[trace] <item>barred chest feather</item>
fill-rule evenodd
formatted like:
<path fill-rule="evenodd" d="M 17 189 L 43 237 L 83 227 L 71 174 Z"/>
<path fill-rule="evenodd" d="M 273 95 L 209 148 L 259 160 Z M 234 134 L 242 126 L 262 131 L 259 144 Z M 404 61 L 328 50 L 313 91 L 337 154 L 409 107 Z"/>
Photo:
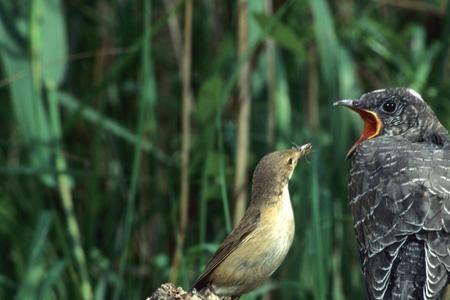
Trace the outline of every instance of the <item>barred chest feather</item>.
<path fill-rule="evenodd" d="M 362 143 L 352 157 L 352 165 L 349 184 L 349 200 L 354 220 L 354 227 L 362 260 L 362 269 L 366 282 L 370 299 L 400 299 L 407 294 L 411 299 L 436 299 L 447 283 L 450 266 L 450 187 L 450 151 L 432 144 L 422 143 L 413 143 L 401 137 L 379 137 Z"/>

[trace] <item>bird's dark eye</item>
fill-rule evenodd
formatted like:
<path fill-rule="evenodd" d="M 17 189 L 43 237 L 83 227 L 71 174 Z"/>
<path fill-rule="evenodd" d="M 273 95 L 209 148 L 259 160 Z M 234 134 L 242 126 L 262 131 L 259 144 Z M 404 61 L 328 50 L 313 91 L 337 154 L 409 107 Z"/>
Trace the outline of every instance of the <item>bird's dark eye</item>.
<path fill-rule="evenodd" d="M 288 159 L 288 164 L 291 165 L 293 165 L 293 159 L 291 158 Z"/>
<path fill-rule="evenodd" d="M 383 111 L 390 114 L 395 112 L 397 108 L 397 105 L 395 101 L 391 100 L 388 100 L 383 103 L 382 108 Z"/>

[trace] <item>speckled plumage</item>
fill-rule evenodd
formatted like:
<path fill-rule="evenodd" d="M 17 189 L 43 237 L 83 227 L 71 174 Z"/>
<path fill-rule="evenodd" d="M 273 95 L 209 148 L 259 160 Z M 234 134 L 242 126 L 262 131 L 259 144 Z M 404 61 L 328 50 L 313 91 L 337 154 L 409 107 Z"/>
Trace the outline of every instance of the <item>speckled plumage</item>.
<path fill-rule="evenodd" d="M 443 268 L 450 268 L 450 206 L 450 151 L 425 143 L 413 143 L 401 137 L 386 136 L 372 139 L 361 144 L 353 156 L 349 187 L 349 198 L 354 221 L 354 228 L 359 242 L 364 274 L 368 283 L 368 288 L 372 299 L 402 299 L 392 294 L 398 290 L 395 283 L 402 285 L 401 281 L 419 285 L 425 281 L 426 275 L 425 253 L 434 258 L 439 252 L 442 264 L 429 276 L 427 282 L 432 282 L 433 273 L 440 274 Z M 447 281 L 447 272 L 443 272 L 435 285 L 429 285 L 429 300 L 437 296 Z M 418 243 L 425 251 L 410 251 L 421 256 L 418 265 L 417 258 L 403 253 L 403 262 L 398 259 L 403 249 L 411 243 Z M 410 272 L 404 272 L 402 280 L 396 279 L 397 269 L 405 260 L 409 260 L 408 265 Z M 439 251 L 443 246 L 448 252 Z M 438 234 L 440 241 L 435 241 Z"/>
<path fill-rule="evenodd" d="M 368 293 L 370 299 L 438 299 L 448 280 L 448 273 L 450 269 L 450 149 L 447 131 L 439 122 L 429 107 L 417 94 L 399 88 L 365 94 L 357 103 L 365 109 L 376 111 L 384 125 L 382 133 L 376 137 L 361 143 L 351 157 L 351 168 L 348 188 L 350 205 L 354 221 L 354 228 L 359 245 L 363 271 Z M 404 106 L 394 114 L 386 115 L 378 109 L 385 100 L 393 98 Z"/>

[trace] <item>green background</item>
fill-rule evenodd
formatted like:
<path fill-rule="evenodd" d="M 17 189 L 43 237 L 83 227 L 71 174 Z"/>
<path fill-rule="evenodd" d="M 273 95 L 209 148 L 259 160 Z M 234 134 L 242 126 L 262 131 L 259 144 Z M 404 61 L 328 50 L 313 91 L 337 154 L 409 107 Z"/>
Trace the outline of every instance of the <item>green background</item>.
<path fill-rule="evenodd" d="M 344 157 L 362 129 L 359 117 L 346 109 L 331 107 L 334 101 L 345 98 L 356 98 L 364 92 L 385 87 L 404 86 L 416 89 L 433 108 L 444 126 L 450 125 L 450 5 L 448 1 L 278 0 L 248 0 L 248 50 L 238 57 L 238 17 L 241 13 L 235 1 L 193 1 L 192 40 L 192 70 L 187 75 L 193 96 L 188 174 L 190 191 L 186 234 L 179 266 L 174 271 L 171 267 L 179 240 L 182 125 L 182 63 L 186 1 L 106 0 L 36 0 L 22 1 L 2 0 L 0 4 L 0 165 L 0 299 L 144 299 L 176 273 L 176 283 L 187 289 L 229 231 L 234 209 L 233 184 L 236 167 L 239 72 L 246 63 L 250 64 L 250 78 L 247 84 L 251 92 L 248 179 L 259 158 L 272 150 L 312 141 L 314 150 L 308 160 L 301 162 L 291 182 L 290 187 L 296 222 L 295 241 L 285 261 L 269 282 L 243 299 L 363 299 L 365 293 L 346 195 L 346 186 L 349 164 Z M 273 51 L 266 45 L 269 38 L 274 44 Z M 271 2 L 274 12 L 266 9 Z M 273 124 L 273 140 L 269 128 Z"/>

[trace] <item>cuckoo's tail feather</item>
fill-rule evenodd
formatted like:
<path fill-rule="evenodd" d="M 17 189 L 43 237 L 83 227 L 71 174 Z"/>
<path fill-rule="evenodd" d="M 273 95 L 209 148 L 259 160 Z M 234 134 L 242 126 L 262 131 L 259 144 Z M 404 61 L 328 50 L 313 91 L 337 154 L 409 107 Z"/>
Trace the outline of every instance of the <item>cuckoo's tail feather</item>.
<path fill-rule="evenodd" d="M 393 296 L 388 299 L 397 300 L 419 300 L 423 299 L 423 294 L 426 278 L 425 255 L 425 251 L 424 242 L 412 237 L 410 237 L 401 248 L 391 274 L 391 291 L 387 293 Z"/>

